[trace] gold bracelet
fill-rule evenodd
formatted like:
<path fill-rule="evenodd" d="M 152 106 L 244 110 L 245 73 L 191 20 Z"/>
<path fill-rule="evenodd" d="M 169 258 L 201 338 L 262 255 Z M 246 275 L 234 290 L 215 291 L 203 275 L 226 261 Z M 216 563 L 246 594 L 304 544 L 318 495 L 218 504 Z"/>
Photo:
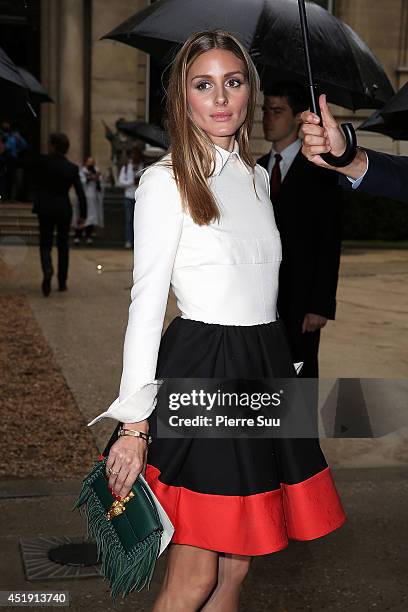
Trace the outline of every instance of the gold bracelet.
<path fill-rule="evenodd" d="M 143 432 L 136 430 L 120 427 L 119 431 L 118 432 L 118 437 L 123 436 L 128 436 L 139 437 L 145 440 L 148 445 L 152 442 L 152 436 Z"/>

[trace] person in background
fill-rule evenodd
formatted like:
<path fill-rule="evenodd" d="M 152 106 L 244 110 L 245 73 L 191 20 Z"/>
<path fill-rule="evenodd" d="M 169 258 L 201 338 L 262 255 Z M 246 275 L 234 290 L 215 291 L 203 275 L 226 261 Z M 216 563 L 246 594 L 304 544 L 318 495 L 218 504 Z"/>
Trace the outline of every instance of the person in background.
<path fill-rule="evenodd" d="M 48 146 L 49 154 L 40 156 L 33 164 L 33 178 L 35 182 L 35 196 L 32 212 L 38 215 L 40 234 L 40 254 L 43 273 L 42 291 L 46 298 L 51 292 L 51 280 L 53 273 L 51 254 L 55 225 L 57 230 L 58 268 L 58 275 L 59 291 L 67 290 L 67 281 L 69 258 L 69 233 L 72 216 L 72 208 L 68 194 L 69 190 L 73 185 L 78 198 L 80 211 L 79 225 L 83 226 L 87 215 L 87 204 L 85 194 L 80 179 L 78 166 L 67 159 L 66 155 L 69 149 L 69 140 L 65 133 L 54 133 L 49 136 Z"/>
<path fill-rule="evenodd" d="M 135 191 L 139 181 L 138 172 L 143 169 L 145 165 L 143 159 L 142 153 L 140 149 L 135 147 L 127 161 L 121 168 L 118 180 L 118 186 L 125 188 L 124 197 L 125 225 L 125 248 L 133 248 L 134 235 L 133 228 L 133 222 L 135 199 Z"/>
<path fill-rule="evenodd" d="M 305 89 L 291 82 L 281 82 L 264 91 L 263 124 L 265 139 L 273 144 L 270 152 L 258 159 L 258 163 L 266 168 L 270 177 L 271 195 L 277 226 L 280 232 L 282 244 L 282 261 L 279 278 L 278 311 L 286 327 L 294 361 L 304 361 L 300 376 L 318 378 L 318 354 L 320 339 L 320 331 L 326 324 L 328 319 L 335 319 L 336 300 L 341 244 L 341 203 L 337 177 L 334 173 L 324 171 L 308 162 L 302 154 L 299 133 L 301 114 L 309 105 Z"/>
<path fill-rule="evenodd" d="M 91 245 L 93 244 L 92 236 L 95 225 L 103 227 L 104 223 L 103 214 L 103 188 L 101 178 L 101 174 L 93 158 L 89 156 L 85 160 L 84 164 L 81 168 L 79 173 L 87 201 L 87 217 L 83 227 L 76 227 L 75 232 L 74 244 L 79 245 L 84 233 L 85 234 L 86 244 Z"/>
<path fill-rule="evenodd" d="M 0 202 L 6 200 L 7 188 L 7 178 L 8 166 L 10 162 L 9 155 L 6 149 L 5 143 L 3 138 L 4 137 L 0 136 Z"/>
<path fill-rule="evenodd" d="M 12 129 L 11 124 L 7 121 L 3 121 L 1 129 L 6 150 L 9 156 L 9 162 L 7 166 L 6 185 L 7 183 L 5 199 L 10 200 L 15 200 L 19 194 L 21 188 L 22 178 L 22 170 L 19 165 L 19 161 L 23 152 L 27 149 L 28 144 L 17 129 Z"/>

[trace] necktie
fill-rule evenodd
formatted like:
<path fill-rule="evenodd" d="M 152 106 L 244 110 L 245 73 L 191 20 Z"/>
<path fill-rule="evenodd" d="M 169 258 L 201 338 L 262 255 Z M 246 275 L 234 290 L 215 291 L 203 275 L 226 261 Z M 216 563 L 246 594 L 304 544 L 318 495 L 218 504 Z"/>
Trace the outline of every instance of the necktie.
<path fill-rule="evenodd" d="M 282 156 L 278 153 L 274 155 L 275 159 L 275 163 L 272 170 L 270 184 L 270 195 L 272 202 L 275 202 L 277 199 L 279 191 L 281 184 L 281 176 L 280 161 L 282 160 Z"/>

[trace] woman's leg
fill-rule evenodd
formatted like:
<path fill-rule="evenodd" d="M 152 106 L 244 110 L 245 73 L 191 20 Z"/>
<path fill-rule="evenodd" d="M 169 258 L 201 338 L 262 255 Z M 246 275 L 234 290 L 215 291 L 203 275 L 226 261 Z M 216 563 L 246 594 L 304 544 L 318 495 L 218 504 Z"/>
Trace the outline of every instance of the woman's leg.
<path fill-rule="evenodd" d="M 239 609 L 239 602 L 241 587 L 244 580 L 248 572 L 252 558 L 251 556 L 247 556 L 225 553 L 219 553 L 218 584 L 205 604 L 200 610 L 203 612 L 237 612 Z"/>
<path fill-rule="evenodd" d="M 217 582 L 218 562 L 218 552 L 187 545 L 169 544 L 167 567 L 162 587 L 151 612 L 196 612 L 208 597 Z"/>

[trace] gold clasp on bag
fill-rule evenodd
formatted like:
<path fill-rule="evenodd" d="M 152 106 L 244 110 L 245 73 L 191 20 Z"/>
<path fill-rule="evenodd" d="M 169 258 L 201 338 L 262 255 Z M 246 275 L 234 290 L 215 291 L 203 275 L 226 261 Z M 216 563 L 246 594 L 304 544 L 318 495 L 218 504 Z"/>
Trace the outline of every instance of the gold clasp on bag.
<path fill-rule="evenodd" d="M 126 508 L 125 509 L 125 504 L 129 501 L 134 497 L 134 494 L 131 490 L 130 493 L 124 499 L 120 500 L 115 500 L 112 504 L 106 515 L 108 520 L 112 520 L 114 517 L 118 516 L 124 512 Z"/>

